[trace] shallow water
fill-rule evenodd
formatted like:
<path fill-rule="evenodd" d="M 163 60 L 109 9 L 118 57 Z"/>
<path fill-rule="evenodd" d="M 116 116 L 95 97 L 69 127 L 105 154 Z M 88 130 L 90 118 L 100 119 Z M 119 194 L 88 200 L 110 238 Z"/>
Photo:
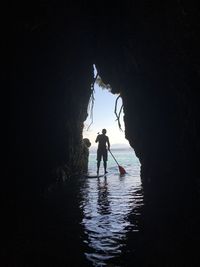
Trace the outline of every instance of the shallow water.
<path fill-rule="evenodd" d="M 140 175 L 140 163 L 133 151 L 115 151 L 114 153 L 120 165 L 124 167 L 127 173 L 126 175 L 120 177 L 117 165 L 110 156 L 108 162 L 108 173 L 105 177 L 89 179 L 86 178 L 81 189 L 82 200 L 80 205 L 83 215 L 82 225 L 84 230 L 84 242 L 86 245 L 86 250 L 85 255 L 88 261 L 94 266 L 108 266 L 108 262 L 112 266 L 124 266 L 123 259 L 123 254 L 130 250 L 127 244 L 127 237 L 128 233 L 137 233 L 139 229 L 137 220 L 129 220 L 132 215 L 140 216 L 140 208 L 143 204 L 143 196 Z M 90 155 L 89 174 L 95 174 L 96 170 L 96 153 L 91 153 Z M 104 171 L 101 165 L 100 173 Z"/>

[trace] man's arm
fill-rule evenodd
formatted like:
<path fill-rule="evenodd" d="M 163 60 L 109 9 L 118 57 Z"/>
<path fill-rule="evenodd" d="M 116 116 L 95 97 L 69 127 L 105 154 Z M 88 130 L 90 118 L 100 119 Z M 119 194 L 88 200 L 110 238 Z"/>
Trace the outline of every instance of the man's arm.
<path fill-rule="evenodd" d="M 110 144 L 108 136 L 107 138 L 108 150 L 110 150 Z"/>
<path fill-rule="evenodd" d="M 99 140 L 99 134 L 96 138 L 95 142 L 97 143 Z"/>

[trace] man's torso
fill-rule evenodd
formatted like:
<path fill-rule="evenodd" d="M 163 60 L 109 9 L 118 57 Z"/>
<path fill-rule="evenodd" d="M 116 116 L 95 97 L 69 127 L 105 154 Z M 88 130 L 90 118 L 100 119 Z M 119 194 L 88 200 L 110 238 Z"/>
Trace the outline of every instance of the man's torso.
<path fill-rule="evenodd" d="M 102 134 L 98 136 L 98 141 L 99 143 L 98 148 L 101 149 L 105 149 L 106 148 L 106 144 L 108 141 L 108 137 L 105 135 Z"/>

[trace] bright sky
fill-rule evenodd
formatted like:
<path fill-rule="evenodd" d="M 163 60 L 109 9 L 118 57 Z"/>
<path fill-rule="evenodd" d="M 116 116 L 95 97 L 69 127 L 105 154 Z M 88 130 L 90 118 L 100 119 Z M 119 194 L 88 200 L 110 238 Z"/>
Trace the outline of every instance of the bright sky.
<path fill-rule="evenodd" d="M 120 122 L 123 130 L 123 132 L 119 129 L 114 112 L 115 106 L 115 101 L 118 95 L 114 95 L 106 89 L 102 89 L 95 83 L 95 95 L 94 93 L 95 100 L 93 110 L 93 122 L 88 131 L 87 128 L 91 122 L 90 111 L 88 117 L 84 123 L 85 125 L 83 133 L 83 138 L 89 138 L 90 142 L 92 143 L 92 147 L 96 147 L 97 145 L 95 141 L 98 131 L 100 134 L 103 128 L 107 129 L 107 134 L 106 134 L 109 138 L 111 146 L 114 145 L 119 144 L 121 147 L 129 145 L 128 141 L 125 138 L 124 127 L 124 123 L 123 119 L 124 113 L 121 113 L 121 118 Z M 118 111 L 120 108 L 122 103 L 121 98 L 118 101 Z"/>

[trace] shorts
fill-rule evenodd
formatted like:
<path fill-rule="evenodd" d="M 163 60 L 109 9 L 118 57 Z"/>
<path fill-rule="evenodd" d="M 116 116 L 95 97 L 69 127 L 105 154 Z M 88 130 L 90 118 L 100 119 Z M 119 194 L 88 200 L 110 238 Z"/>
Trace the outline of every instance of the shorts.
<path fill-rule="evenodd" d="M 98 149 L 97 152 L 97 161 L 101 161 L 101 160 L 103 156 L 103 161 L 107 161 L 107 156 L 108 158 L 107 154 L 108 155 L 106 147 L 105 149 Z"/>

